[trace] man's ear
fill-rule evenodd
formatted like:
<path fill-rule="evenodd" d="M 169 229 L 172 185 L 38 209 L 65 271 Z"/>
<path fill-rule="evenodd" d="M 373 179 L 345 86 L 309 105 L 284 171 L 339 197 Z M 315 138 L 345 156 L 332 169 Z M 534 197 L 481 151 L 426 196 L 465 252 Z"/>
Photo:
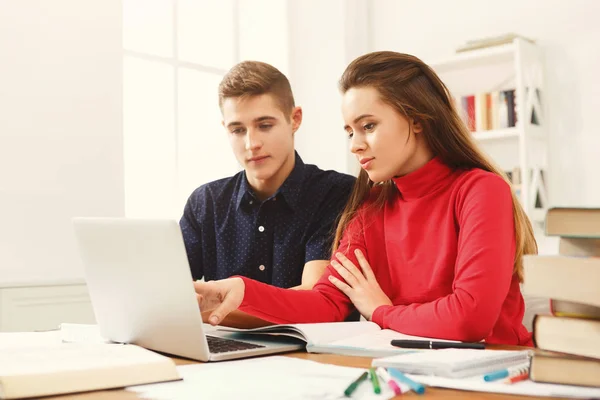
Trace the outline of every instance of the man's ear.
<path fill-rule="evenodd" d="M 295 106 L 297 107 L 294 107 L 291 113 L 291 120 L 293 129 L 293 133 L 295 133 L 299 128 L 302 122 L 303 114 L 302 108 L 299 106 Z"/>

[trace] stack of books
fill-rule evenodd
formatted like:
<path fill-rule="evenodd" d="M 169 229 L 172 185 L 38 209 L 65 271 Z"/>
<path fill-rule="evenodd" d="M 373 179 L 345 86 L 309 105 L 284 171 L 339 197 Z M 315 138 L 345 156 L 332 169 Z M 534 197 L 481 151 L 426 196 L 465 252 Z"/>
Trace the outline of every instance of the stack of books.
<path fill-rule="evenodd" d="M 536 315 L 533 324 L 534 341 L 537 348 L 554 352 L 536 354 L 532 360 L 530 374 L 531 379 L 535 381 L 600 387 L 600 209 L 584 208 L 553 208 L 548 211 L 546 218 L 546 235 L 560 236 L 559 256 L 525 256 L 524 261 L 525 282 L 524 291 L 527 295 L 547 297 L 551 299 L 551 315 Z"/>
<path fill-rule="evenodd" d="M 510 128 L 515 127 L 517 123 L 517 107 L 515 89 L 508 90 L 480 93 L 454 98 L 455 106 L 462 120 L 472 132 L 479 132 Z M 534 125 L 540 124 L 536 108 L 532 108 L 529 122 Z M 535 88 L 538 104 L 542 102 L 540 90 Z M 528 95 L 529 88 L 526 88 L 525 96 Z"/>

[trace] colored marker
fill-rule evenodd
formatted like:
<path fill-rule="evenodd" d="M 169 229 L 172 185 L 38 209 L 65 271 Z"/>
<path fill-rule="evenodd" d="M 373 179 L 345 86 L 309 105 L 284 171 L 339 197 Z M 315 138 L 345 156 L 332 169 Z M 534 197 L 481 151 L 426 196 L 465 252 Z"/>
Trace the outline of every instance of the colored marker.
<path fill-rule="evenodd" d="M 370 368 L 369 371 L 370 379 L 372 383 L 373 387 L 373 390 L 375 394 L 380 394 L 381 392 L 381 390 L 378 378 L 374 368 Z"/>
<path fill-rule="evenodd" d="M 365 371 L 354 381 L 345 389 L 344 394 L 346 397 L 350 397 L 351 395 L 356 389 L 360 384 L 363 381 L 368 377 L 369 373 Z"/>

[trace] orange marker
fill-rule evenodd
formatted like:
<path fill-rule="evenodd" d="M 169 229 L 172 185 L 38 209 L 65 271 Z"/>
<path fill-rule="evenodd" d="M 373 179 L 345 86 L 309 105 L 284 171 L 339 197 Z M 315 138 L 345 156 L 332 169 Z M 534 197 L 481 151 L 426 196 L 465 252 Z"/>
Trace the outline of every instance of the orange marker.
<path fill-rule="evenodd" d="M 505 383 L 510 384 L 529 379 L 529 373 L 527 372 L 517 375 L 516 375 L 505 380 Z"/>

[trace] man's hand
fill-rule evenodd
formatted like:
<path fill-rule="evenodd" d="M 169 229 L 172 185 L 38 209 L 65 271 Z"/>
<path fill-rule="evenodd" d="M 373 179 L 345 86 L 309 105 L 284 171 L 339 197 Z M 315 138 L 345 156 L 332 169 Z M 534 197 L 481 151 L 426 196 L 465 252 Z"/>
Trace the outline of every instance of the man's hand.
<path fill-rule="evenodd" d="M 335 255 L 341 264 L 334 259 L 331 264 L 346 282 L 342 281 L 332 275 L 329 276 L 329 280 L 339 289 L 346 294 L 358 310 L 367 320 L 371 320 L 372 315 L 376 308 L 382 305 L 392 305 L 391 301 L 387 295 L 381 289 L 369 264 L 360 250 L 355 250 L 355 254 L 362 270 L 362 272 L 346 257 L 340 252 Z"/>
<path fill-rule="evenodd" d="M 244 296 L 245 286 L 242 278 L 231 278 L 222 280 L 205 282 L 196 281 L 194 285 L 199 306 L 202 312 L 211 311 L 208 321 L 212 326 L 217 325 L 231 312 L 237 309 L 242 302 Z"/>

